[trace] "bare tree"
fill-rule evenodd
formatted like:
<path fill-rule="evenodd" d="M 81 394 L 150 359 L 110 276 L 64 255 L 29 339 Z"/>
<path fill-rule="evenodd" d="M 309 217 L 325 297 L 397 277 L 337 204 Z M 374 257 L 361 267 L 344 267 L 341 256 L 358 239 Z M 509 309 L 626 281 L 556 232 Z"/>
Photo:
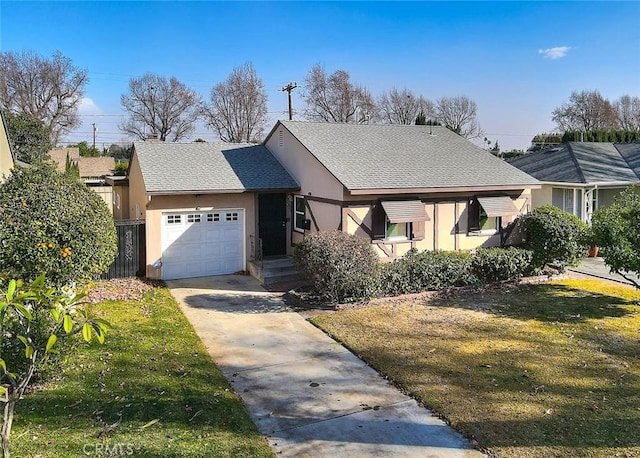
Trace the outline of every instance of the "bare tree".
<path fill-rule="evenodd" d="M 640 97 L 636 96 L 624 95 L 613 103 L 613 107 L 616 112 L 618 119 L 620 129 L 631 131 L 640 131 Z"/>
<path fill-rule="evenodd" d="M 78 114 L 78 109 L 83 97 L 87 81 L 87 71 L 74 66 L 71 60 L 56 51 L 50 60 L 32 52 L 0 52 L 0 105 L 3 109 L 17 113 L 25 113 L 43 121 L 51 133 L 51 141 L 55 145 L 61 136 L 81 124 Z"/>
<path fill-rule="evenodd" d="M 383 92 L 379 98 L 378 103 L 378 112 L 382 122 L 393 124 L 413 124 L 421 113 L 427 119 L 435 119 L 435 108 L 432 102 L 422 96 L 417 96 L 411 91 L 406 89 L 400 90 L 394 87 L 388 93 Z"/>
<path fill-rule="evenodd" d="M 211 90 L 209 104 L 204 104 L 202 110 L 208 125 L 214 129 L 222 141 L 235 143 L 244 142 L 260 142 L 265 129 L 267 120 L 267 95 L 262 80 L 258 77 L 252 63 L 247 63 L 241 66 L 235 67 L 226 80 L 214 86 Z"/>
<path fill-rule="evenodd" d="M 552 119 L 562 131 L 576 130 L 585 131 L 590 131 L 600 129 L 612 129 L 618 126 L 617 114 L 609 100 L 605 99 L 598 91 L 588 91 L 573 91 L 568 102 L 554 109 L 552 113 Z"/>
<path fill-rule="evenodd" d="M 350 81 L 350 76 L 345 70 L 338 70 L 328 76 L 321 64 L 315 64 L 306 76 L 304 90 L 302 96 L 306 104 L 305 118 L 327 122 L 350 122 L 365 123 L 376 116 L 376 107 L 374 99 L 367 89 Z"/>
<path fill-rule="evenodd" d="M 481 137 L 483 132 L 477 121 L 477 106 L 475 102 L 466 96 L 460 96 L 440 98 L 437 102 L 436 110 L 437 120 L 451 130 L 468 139 Z"/>
<path fill-rule="evenodd" d="M 118 127 L 124 132 L 143 140 L 147 139 L 149 134 L 157 134 L 160 140 L 176 142 L 190 135 L 194 130 L 196 121 L 199 115 L 200 96 L 193 90 L 186 86 L 174 77 L 167 78 L 151 73 L 147 73 L 139 78 L 132 78 L 129 83 L 129 93 L 120 95 L 121 105 L 130 117 Z"/>

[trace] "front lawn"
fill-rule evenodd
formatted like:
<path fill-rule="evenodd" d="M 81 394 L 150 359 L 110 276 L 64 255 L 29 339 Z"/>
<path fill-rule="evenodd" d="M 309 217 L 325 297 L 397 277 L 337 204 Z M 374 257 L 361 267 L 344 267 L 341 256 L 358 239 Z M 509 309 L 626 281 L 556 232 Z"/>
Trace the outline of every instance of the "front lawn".
<path fill-rule="evenodd" d="M 24 457 L 132 456 L 163 457 L 259 457 L 274 456 L 267 442 L 256 429 L 240 400 L 211 361 L 206 350 L 166 288 L 154 287 L 139 299 L 103 301 L 96 308 L 113 326 L 104 345 L 82 345 L 77 360 L 66 362 L 62 377 L 31 393 L 17 405 L 12 440 L 12 455 Z M 107 291 L 106 295 L 112 297 L 116 292 Z"/>
<path fill-rule="evenodd" d="M 640 457 L 640 305 L 640 293 L 630 288 L 592 280 L 566 280 L 545 284 L 449 294 L 430 299 L 422 296 L 377 301 L 374 305 L 314 317 L 313 322 L 340 341 L 427 406 L 448 420 L 452 426 L 495 457 Z"/>

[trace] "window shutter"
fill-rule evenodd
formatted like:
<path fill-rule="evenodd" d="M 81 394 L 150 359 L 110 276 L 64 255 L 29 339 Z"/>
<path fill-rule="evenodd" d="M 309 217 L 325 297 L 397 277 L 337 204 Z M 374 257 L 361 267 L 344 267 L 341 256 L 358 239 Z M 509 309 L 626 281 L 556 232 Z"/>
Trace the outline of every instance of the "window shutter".
<path fill-rule="evenodd" d="M 423 240 L 425 237 L 425 221 L 414 221 L 412 224 L 412 240 Z"/>
<path fill-rule="evenodd" d="M 386 215 L 382 206 L 379 201 L 372 204 L 372 231 L 374 239 L 381 239 L 385 238 L 385 225 Z"/>
<path fill-rule="evenodd" d="M 480 223 L 479 219 L 480 211 L 480 205 L 476 198 L 472 198 L 468 203 L 468 231 L 476 231 L 480 229 Z"/>

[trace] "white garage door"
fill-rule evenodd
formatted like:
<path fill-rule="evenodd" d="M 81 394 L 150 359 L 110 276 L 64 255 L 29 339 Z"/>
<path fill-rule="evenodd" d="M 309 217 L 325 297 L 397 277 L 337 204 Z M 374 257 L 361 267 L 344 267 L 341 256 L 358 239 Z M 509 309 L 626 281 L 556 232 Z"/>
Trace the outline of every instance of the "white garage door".
<path fill-rule="evenodd" d="M 166 280 L 173 279 L 228 274 L 244 269 L 244 209 L 230 209 L 201 212 L 168 212 L 162 214 L 162 278 Z"/>

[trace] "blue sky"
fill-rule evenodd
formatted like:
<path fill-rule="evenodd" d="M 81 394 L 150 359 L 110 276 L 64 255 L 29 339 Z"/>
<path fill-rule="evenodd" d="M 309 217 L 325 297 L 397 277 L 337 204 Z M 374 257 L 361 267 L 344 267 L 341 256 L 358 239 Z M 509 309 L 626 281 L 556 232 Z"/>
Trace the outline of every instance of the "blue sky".
<path fill-rule="evenodd" d="M 443 96 L 466 95 L 477 102 L 479 123 L 491 140 L 498 140 L 503 149 L 526 148 L 534 134 L 554 129 L 550 111 L 568 99 L 573 90 L 596 89 L 611 100 L 625 94 L 640 96 L 640 2 L 507 2 L 234 2 L 122 1 L 82 2 L 45 1 L 33 2 L 0 0 L 0 51 L 30 50 L 49 56 L 57 49 L 90 73 L 82 111 L 83 126 L 70 138 L 91 140 L 91 123 L 98 125 L 97 141 L 100 145 L 125 140 L 116 127 L 122 113 L 118 97 L 127 90 L 128 79 L 150 72 L 176 77 L 206 97 L 212 85 L 225 79 L 233 67 L 251 60 L 267 88 L 271 121 L 285 117 L 287 98 L 280 88 L 290 81 L 301 83 L 311 66 L 320 62 L 329 72 L 346 69 L 354 81 L 367 87 L 375 95 L 392 87 L 407 88 L 434 101 Z M 201 125 L 194 136 L 212 140 L 215 136 Z M 298 89 L 294 93 L 294 109 L 302 110 Z"/>

